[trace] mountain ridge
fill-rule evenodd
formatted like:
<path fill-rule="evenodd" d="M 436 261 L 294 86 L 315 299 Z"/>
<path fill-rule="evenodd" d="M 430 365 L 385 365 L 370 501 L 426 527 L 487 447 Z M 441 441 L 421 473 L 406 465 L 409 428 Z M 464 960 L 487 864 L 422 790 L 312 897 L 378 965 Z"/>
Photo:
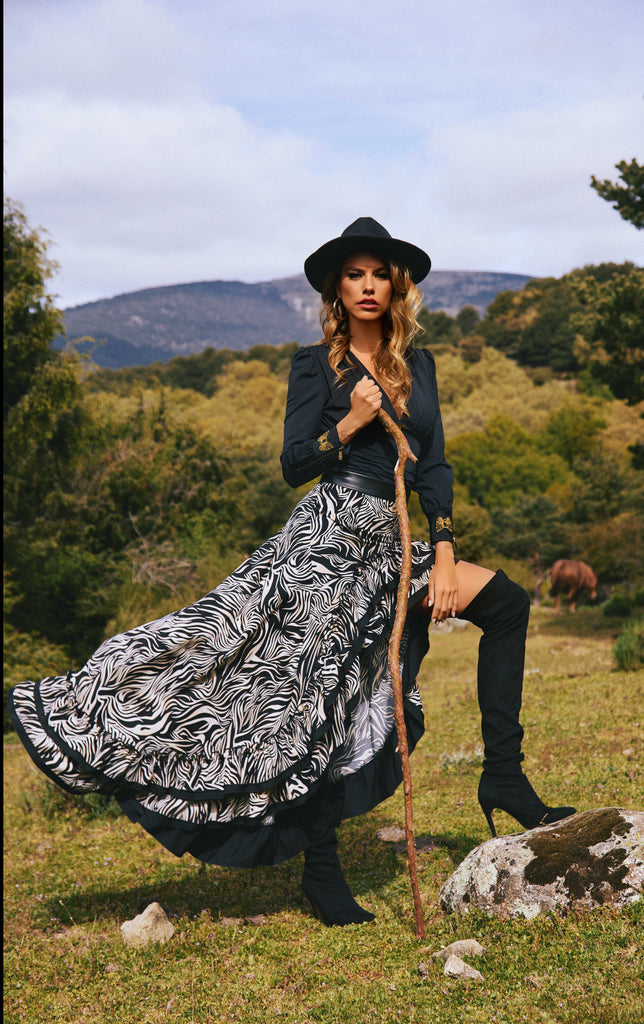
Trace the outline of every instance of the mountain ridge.
<path fill-rule="evenodd" d="M 295 341 L 301 344 L 312 344 L 321 337 L 318 316 L 320 298 L 302 274 L 251 284 L 238 281 L 202 281 L 146 288 L 64 309 L 65 331 L 67 341 L 89 336 L 100 342 L 92 349 L 92 358 L 97 365 L 107 368 L 141 365 L 200 352 L 207 348 L 244 350 L 260 344 L 279 345 Z M 481 314 L 500 291 L 521 289 L 531 278 L 525 275 L 471 271 L 433 271 L 424 284 L 424 305 L 431 310 L 443 310 L 452 316 L 465 305 L 473 305 Z M 59 346 L 66 342 L 62 336 L 56 341 Z"/>

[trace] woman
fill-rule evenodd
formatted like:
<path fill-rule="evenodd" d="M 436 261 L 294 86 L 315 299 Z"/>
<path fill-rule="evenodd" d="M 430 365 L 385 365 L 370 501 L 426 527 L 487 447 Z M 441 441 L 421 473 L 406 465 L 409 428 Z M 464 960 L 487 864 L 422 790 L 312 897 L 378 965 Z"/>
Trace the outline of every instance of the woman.
<path fill-rule="evenodd" d="M 37 765 L 65 790 L 112 792 L 127 815 L 179 857 L 186 852 L 206 862 L 237 866 L 277 863 L 304 850 L 303 892 L 326 924 L 360 923 L 374 917 L 354 902 L 339 865 L 335 829 L 341 820 L 366 811 L 391 794 L 401 780 L 386 650 L 394 616 L 400 548 L 392 478 L 397 451 L 376 417 L 381 406 L 399 423 L 419 461 L 408 464 L 407 485 L 417 491 L 430 525 L 431 543 L 414 543 L 409 613 L 401 647 L 405 715 L 411 749 L 424 729 L 415 677 L 427 647 L 428 614 L 436 623 L 456 614 L 483 629 L 479 652 L 478 689 L 485 753 L 478 798 L 494 835 L 493 810 L 501 807 L 528 828 L 572 814 L 572 807 L 549 808 L 540 801 L 522 773 L 520 704 L 529 602 L 526 594 L 504 575 L 453 558 L 452 473 L 445 456 L 433 358 L 428 351 L 411 348 L 420 296 L 416 286 L 430 270 L 430 257 L 414 245 L 394 238 L 372 218 L 361 218 L 309 257 L 304 268 L 311 285 L 322 293 L 324 342 L 296 353 L 289 380 L 282 467 L 292 487 L 323 476 L 293 512 L 286 525 L 216 589 L 191 606 L 106 641 L 79 672 L 14 687 L 9 698 L 10 713 L 20 737 Z"/>

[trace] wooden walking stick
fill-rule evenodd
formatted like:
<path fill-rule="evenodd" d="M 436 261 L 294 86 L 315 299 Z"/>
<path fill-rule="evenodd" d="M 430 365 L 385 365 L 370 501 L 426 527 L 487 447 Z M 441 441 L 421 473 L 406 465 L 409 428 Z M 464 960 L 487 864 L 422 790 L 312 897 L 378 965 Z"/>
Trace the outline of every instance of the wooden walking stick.
<path fill-rule="evenodd" d="M 404 718 L 403 691 L 400 667 L 400 645 L 407 611 L 412 561 L 411 537 L 404 477 L 405 467 L 408 460 L 417 461 L 403 433 L 387 413 L 381 409 L 378 414 L 380 421 L 395 441 L 398 453 L 398 459 L 394 473 L 397 513 L 399 522 L 402 550 L 402 560 L 394 623 L 388 647 L 388 663 L 393 686 L 394 710 L 403 778 L 407 858 L 416 918 L 416 938 L 425 938 L 425 931 L 418 885 L 416 855 L 413 827 L 412 789 L 406 726 Z"/>

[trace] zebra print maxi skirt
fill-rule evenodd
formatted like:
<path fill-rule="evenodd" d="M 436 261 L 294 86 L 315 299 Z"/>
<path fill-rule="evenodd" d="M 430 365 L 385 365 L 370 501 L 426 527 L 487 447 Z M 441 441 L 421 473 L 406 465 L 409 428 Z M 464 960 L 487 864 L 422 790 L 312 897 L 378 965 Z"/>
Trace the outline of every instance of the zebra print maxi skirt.
<path fill-rule="evenodd" d="M 187 852 L 207 862 L 239 866 L 277 863 L 305 849 L 315 832 L 370 809 L 392 793 L 401 780 L 387 651 L 395 610 L 401 551 L 395 504 L 332 484 L 318 484 L 297 506 L 285 526 L 210 593 L 189 607 L 106 640 L 80 671 L 14 686 L 9 699 L 10 715 L 29 754 L 42 771 L 67 791 L 113 793 L 124 812 L 178 857 Z M 427 618 L 410 612 L 401 645 L 406 723 L 411 748 L 423 732 L 423 713 L 415 677 L 428 645 Z M 414 542 L 410 607 L 425 593 L 435 554 L 431 544 Z"/>

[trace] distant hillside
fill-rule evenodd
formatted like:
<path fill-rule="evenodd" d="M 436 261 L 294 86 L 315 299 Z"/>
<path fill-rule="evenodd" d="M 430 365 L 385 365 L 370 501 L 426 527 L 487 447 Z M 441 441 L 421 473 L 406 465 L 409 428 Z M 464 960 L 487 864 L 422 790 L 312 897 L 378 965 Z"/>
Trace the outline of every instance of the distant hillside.
<path fill-rule="evenodd" d="M 65 309 L 65 327 L 68 340 L 90 335 L 102 343 L 93 350 L 93 359 L 99 366 L 109 368 L 142 365 L 200 352 L 206 348 L 244 350 L 259 344 L 279 345 L 295 341 L 301 344 L 314 343 L 320 336 L 318 316 L 319 297 L 302 275 L 256 284 L 229 281 L 200 282 L 146 289 Z M 444 310 L 452 316 L 465 305 L 473 305 L 482 313 L 500 290 L 521 289 L 530 278 L 525 276 L 487 272 L 433 271 L 423 286 L 425 304 L 432 310 Z"/>

